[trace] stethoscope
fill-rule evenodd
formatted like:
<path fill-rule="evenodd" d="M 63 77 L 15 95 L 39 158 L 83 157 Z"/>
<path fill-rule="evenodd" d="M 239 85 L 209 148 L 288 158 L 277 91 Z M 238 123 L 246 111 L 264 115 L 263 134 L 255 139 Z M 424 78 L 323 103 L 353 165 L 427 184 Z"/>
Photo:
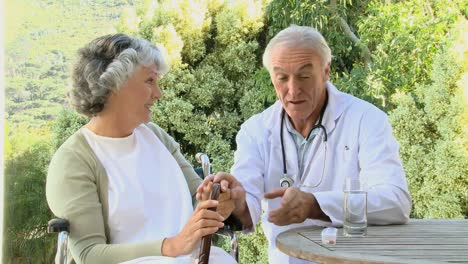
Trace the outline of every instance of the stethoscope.
<path fill-rule="evenodd" d="M 319 181 L 315 185 L 311 186 L 306 185 L 302 184 L 301 187 L 305 187 L 312 188 L 318 187 L 321 183 L 324 177 L 326 161 L 328 140 L 327 131 L 325 127 L 322 123 L 324 114 L 328 103 L 328 94 L 327 92 L 324 105 L 322 107 L 319 118 L 319 122 L 312 128 L 307 137 L 308 139 L 313 130 L 322 129 L 324 134 L 323 139 L 325 151 L 324 154 L 324 159 L 322 173 Z M 283 137 L 283 131 L 285 114 L 285 110 L 283 108 L 281 115 L 280 139 L 282 152 L 283 166 L 283 177 L 280 181 L 280 187 L 293 187 L 294 181 L 287 173 L 287 168 L 285 151 Z"/>

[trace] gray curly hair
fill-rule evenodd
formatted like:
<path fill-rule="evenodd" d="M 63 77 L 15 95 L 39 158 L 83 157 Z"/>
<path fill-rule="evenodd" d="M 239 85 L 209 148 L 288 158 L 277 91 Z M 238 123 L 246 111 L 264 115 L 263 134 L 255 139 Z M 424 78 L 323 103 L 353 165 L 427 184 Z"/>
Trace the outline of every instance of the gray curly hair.
<path fill-rule="evenodd" d="M 270 73 L 271 69 L 271 56 L 272 51 L 276 46 L 280 45 L 284 45 L 287 47 L 310 48 L 316 51 L 322 60 L 323 66 L 331 63 L 332 56 L 331 51 L 326 41 L 319 31 L 312 27 L 306 26 L 291 25 L 277 33 L 270 41 L 265 49 L 263 56 L 263 65 Z"/>
<path fill-rule="evenodd" d="M 158 74 L 162 75 L 169 70 L 169 66 L 164 60 L 161 51 L 155 46 L 145 39 L 128 36 L 124 34 L 114 34 L 100 37 L 92 41 L 78 51 L 78 59 L 73 68 L 72 73 L 72 87 L 69 94 L 70 102 L 76 111 L 89 117 L 96 115 L 103 110 L 111 91 L 118 91 L 121 87 L 135 72 L 141 66 L 145 66 L 156 65 Z"/>

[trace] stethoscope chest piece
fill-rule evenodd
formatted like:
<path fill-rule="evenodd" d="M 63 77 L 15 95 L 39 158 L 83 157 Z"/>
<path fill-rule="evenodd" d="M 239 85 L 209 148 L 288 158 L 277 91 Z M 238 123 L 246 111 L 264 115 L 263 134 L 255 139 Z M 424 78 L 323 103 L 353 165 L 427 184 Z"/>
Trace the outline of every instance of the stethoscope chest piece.
<path fill-rule="evenodd" d="M 288 175 L 284 175 L 284 177 L 280 179 L 280 186 L 283 187 L 292 187 L 294 183 L 294 180 L 290 177 Z"/>

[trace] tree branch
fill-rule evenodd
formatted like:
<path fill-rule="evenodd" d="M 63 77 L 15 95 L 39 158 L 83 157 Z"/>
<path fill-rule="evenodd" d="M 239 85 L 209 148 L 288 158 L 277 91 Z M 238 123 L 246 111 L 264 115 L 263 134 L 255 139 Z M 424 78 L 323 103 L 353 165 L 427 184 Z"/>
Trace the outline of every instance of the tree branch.
<path fill-rule="evenodd" d="M 346 21 L 341 17 L 337 11 L 337 5 L 336 0 L 331 0 L 330 3 L 330 8 L 333 12 L 335 15 L 334 17 L 337 21 L 347 37 L 357 46 L 361 49 L 362 53 L 362 58 L 364 62 L 366 67 L 367 67 L 371 57 L 371 53 L 367 46 L 353 33 L 350 27 Z"/>

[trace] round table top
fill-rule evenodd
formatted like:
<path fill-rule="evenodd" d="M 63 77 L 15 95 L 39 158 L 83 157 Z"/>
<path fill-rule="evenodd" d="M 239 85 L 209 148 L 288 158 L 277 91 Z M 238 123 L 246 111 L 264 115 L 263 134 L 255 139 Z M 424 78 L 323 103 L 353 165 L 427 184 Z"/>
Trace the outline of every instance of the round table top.
<path fill-rule="evenodd" d="M 468 219 L 461 220 L 412 220 L 406 225 L 372 226 L 368 226 L 367 237 L 345 237 L 342 233 L 342 229 L 338 229 L 336 244 L 323 244 L 321 240 L 321 232 L 324 228 L 315 226 L 292 229 L 279 234 L 276 240 L 276 247 L 283 252 L 294 257 L 320 263 L 413 263 L 446 263 L 450 262 L 461 263 L 468 263 Z"/>

